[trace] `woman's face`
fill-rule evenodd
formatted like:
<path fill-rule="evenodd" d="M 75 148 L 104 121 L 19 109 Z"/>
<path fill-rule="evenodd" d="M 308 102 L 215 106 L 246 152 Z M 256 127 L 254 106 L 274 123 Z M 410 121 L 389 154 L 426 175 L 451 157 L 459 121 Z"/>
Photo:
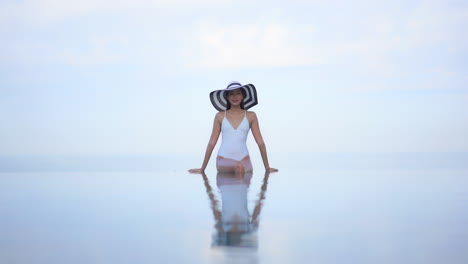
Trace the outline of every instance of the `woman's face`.
<path fill-rule="evenodd" d="M 240 105 L 243 100 L 244 97 L 243 96 L 241 89 L 234 89 L 236 90 L 229 91 L 228 94 L 228 100 L 231 105 L 232 106 L 236 106 Z"/>

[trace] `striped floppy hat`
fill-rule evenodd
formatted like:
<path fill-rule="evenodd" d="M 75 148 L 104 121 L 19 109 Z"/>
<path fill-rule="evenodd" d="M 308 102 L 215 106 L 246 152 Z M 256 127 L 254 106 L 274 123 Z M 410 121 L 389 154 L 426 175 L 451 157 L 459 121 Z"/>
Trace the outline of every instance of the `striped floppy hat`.
<path fill-rule="evenodd" d="M 243 100 L 244 109 L 247 110 L 252 107 L 258 104 L 257 94 L 255 86 L 253 84 L 241 85 L 238 81 L 234 81 L 229 83 L 226 89 L 216 90 L 210 93 L 210 98 L 211 102 L 215 108 L 219 111 L 225 111 L 227 108 L 227 97 L 225 93 L 231 90 L 242 88 L 247 93 Z"/>

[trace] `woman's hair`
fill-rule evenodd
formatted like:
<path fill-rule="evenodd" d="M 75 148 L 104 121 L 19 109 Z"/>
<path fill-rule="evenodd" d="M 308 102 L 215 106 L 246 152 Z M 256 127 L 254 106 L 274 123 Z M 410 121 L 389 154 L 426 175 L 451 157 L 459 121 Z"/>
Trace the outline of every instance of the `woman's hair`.
<path fill-rule="evenodd" d="M 230 91 L 228 91 L 224 93 L 224 96 L 227 102 L 227 105 L 226 110 L 229 110 L 231 107 L 231 105 L 228 99 L 228 94 L 229 96 Z M 247 96 L 246 91 L 242 88 L 240 88 L 240 89 L 242 93 L 244 99 Z M 240 108 L 243 109 L 244 109 L 244 100 L 242 100 L 242 102 L 240 104 Z"/>

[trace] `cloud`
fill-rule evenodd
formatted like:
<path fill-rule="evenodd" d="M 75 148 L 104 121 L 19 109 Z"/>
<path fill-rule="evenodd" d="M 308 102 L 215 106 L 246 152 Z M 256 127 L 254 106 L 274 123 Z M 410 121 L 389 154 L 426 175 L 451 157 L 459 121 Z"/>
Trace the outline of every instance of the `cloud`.
<path fill-rule="evenodd" d="M 343 10 L 338 2 L 326 4 L 316 2 L 303 4 L 303 10 L 311 9 L 310 13 L 292 14 L 298 9 L 289 6 L 280 11 L 270 6 L 260 11 L 258 16 L 247 16 L 241 23 L 222 16 L 227 11 L 239 12 L 248 6 L 243 3 L 230 10 L 228 0 L 214 3 L 214 0 L 192 1 L 187 0 L 163 1 L 139 0 L 134 1 L 86 0 L 71 3 L 57 0 L 28 0 L 21 2 L 3 2 L 0 17 L 9 16 L 13 22 L 27 26 L 8 27 L 5 23 L 0 30 L 11 30 L 2 36 L 3 42 L 0 46 L 4 63 L 18 61 L 29 63 L 49 61 L 79 65 L 95 65 L 128 62 L 143 64 L 157 68 L 172 64 L 174 69 L 214 69 L 240 69 L 256 67 L 275 67 L 305 65 L 330 65 L 385 77 L 395 77 L 411 71 L 442 72 L 458 72 L 455 76 L 463 75 L 462 70 L 453 68 L 450 60 L 467 54 L 468 39 L 462 31 L 468 24 L 468 9 L 436 1 L 415 4 L 404 10 L 401 3 L 383 5 L 377 4 L 367 5 L 368 1 L 358 1 L 358 5 L 349 5 Z M 210 5 L 210 12 L 199 13 L 198 5 Z M 37 29 L 34 22 L 45 23 L 45 27 Z M 248 7 L 253 10 L 263 4 L 256 3 Z M 89 22 L 87 15 L 93 15 L 93 22 Z M 433 54 L 441 54 L 437 62 Z M 165 7 L 172 8 L 170 12 Z"/>
<path fill-rule="evenodd" d="M 127 43 L 121 39 L 123 38 L 107 38 L 99 37 L 92 40 L 92 45 L 88 49 L 79 51 L 75 50 L 68 50 L 61 53 L 57 58 L 58 62 L 70 65 L 85 66 L 92 66 L 99 65 L 120 63 L 124 62 L 128 60 L 128 54 L 120 51 L 115 47 L 117 43 L 121 45 Z"/>
<path fill-rule="evenodd" d="M 190 68 L 230 68 L 263 67 L 292 65 L 315 64 L 321 63 L 321 56 L 311 43 L 303 43 L 299 37 L 301 35 L 313 32 L 313 27 L 302 27 L 292 28 L 285 25 L 272 23 L 266 24 L 258 23 L 256 24 L 236 24 L 228 25 L 202 24 L 195 31 L 193 38 L 195 42 L 193 46 L 189 44 L 185 53 L 189 55 L 192 59 L 186 66 Z"/>
<path fill-rule="evenodd" d="M 301 20 L 290 16 L 249 19 L 242 24 L 218 20 L 198 24 L 193 37 L 188 43 L 184 53 L 191 60 L 186 65 L 192 68 L 238 68 L 328 64 L 350 67 L 354 70 L 387 76 L 395 76 L 409 70 L 433 71 L 430 67 L 445 67 L 449 70 L 452 58 L 466 53 L 466 46 L 459 43 L 468 43 L 468 38 L 463 36 L 464 29 L 468 24 L 468 9 L 439 1 L 432 1 L 415 4 L 409 7 L 401 3 L 383 5 L 373 4 L 367 9 L 366 1 L 359 1 L 358 8 L 351 4 L 346 11 L 338 11 L 331 7 L 315 6 L 318 10 L 323 9 L 327 15 L 321 14 L 311 6 L 303 7 L 313 10 L 311 14 L 315 19 Z M 433 52 L 440 54 L 438 60 L 433 56 Z"/>
<path fill-rule="evenodd" d="M 11 39 L 0 45 L 1 49 L 0 56 L 2 60 L 2 64 L 15 65 L 40 65 L 44 66 L 57 65 L 63 65 L 90 66 L 116 64 L 128 61 L 130 58 L 128 51 L 128 38 L 123 35 L 116 35 L 109 33 L 105 35 L 95 34 L 80 38 L 73 38 L 67 35 L 55 38 L 53 42 L 41 39 L 32 39 L 28 41 L 23 41 L 20 39 Z"/>
<path fill-rule="evenodd" d="M 22 22 L 26 21 L 45 24 L 52 23 L 71 18 L 95 14 L 103 14 L 116 13 L 121 14 L 129 12 L 133 10 L 138 10 L 138 12 L 146 12 L 149 10 L 164 8 L 173 8 L 190 7 L 202 5 L 207 5 L 222 4 L 230 2 L 232 0 L 201 0 L 197 1 L 189 0 L 86 0 L 74 1 L 52 0 L 27 0 L 23 1 L 8 2 L 0 4 L 0 24 L 16 22 Z"/>

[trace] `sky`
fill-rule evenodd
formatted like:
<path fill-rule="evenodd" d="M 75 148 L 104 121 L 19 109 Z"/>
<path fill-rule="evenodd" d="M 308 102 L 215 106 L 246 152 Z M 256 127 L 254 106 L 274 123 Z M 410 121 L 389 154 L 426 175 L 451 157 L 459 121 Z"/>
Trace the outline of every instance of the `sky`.
<path fill-rule="evenodd" d="M 468 152 L 468 44 L 468 3 L 464 1 L 373 1 L 367 0 L 345 1 L 294 1 L 151 0 L 101 0 L 91 1 L 27 0 L 21 1 L 5 0 L 0 2 L 0 156 L 35 155 L 121 155 L 198 153 L 202 156 L 209 138 L 216 109 L 209 103 L 209 91 L 224 88 L 231 80 L 255 84 L 260 103 L 252 109 L 257 115 L 269 152 Z M 249 147 L 256 148 L 250 136 Z"/>

